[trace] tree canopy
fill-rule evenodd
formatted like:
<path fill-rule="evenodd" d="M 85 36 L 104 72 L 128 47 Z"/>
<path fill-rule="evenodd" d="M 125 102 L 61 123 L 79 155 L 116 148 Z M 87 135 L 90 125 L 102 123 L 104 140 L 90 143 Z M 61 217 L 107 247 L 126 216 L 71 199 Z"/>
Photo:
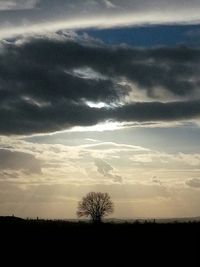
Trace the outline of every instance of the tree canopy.
<path fill-rule="evenodd" d="M 82 201 L 79 202 L 77 213 L 78 217 L 91 217 L 92 221 L 97 223 L 101 222 L 103 217 L 107 216 L 113 212 L 114 210 L 114 205 L 110 198 L 109 194 L 108 193 L 94 192 L 90 192 L 84 197 L 83 197 Z"/>

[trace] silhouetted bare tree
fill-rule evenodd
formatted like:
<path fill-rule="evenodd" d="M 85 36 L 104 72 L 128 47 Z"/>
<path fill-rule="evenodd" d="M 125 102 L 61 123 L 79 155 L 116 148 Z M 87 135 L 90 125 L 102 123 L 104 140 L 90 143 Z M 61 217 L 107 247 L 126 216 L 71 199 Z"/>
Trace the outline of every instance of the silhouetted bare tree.
<path fill-rule="evenodd" d="M 114 205 L 109 196 L 108 193 L 94 192 L 90 192 L 85 196 L 79 204 L 77 213 L 78 217 L 84 217 L 84 216 L 88 217 L 90 216 L 95 223 L 100 223 L 102 220 L 102 218 L 110 214 L 114 211 Z"/>

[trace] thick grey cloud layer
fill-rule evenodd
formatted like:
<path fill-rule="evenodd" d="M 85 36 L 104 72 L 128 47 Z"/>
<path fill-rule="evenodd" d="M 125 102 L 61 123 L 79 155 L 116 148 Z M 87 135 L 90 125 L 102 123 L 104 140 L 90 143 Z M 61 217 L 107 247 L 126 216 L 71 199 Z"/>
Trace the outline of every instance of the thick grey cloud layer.
<path fill-rule="evenodd" d="M 22 10 L 31 9 L 35 7 L 37 6 L 35 5 L 39 3 L 39 0 L 1 0 L 0 3 L 0 11 L 13 10 Z"/>
<path fill-rule="evenodd" d="M 177 9 L 182 10 L 200 8 L 199 0 L 192 0 L 189 2 L 186 0 L 151 0 L 153 1 L 145 0 L 123 0 L 125 1 L 117 0 L 84 0 L 86 1 L 78 0 L 40 0 L 38 6 L 42 8 L 57 9 L 65 8 L 75 12 L 77 11 L 94 12 L 105 11 L 106 7 L 110 12 L 117 11 L 125 11 L 140 12 L 157 10 L 157 11 L 162 9 L 171 10 Z"/>
<path fill-rule="evenodd" d="M 138 49 L 127 47 L 110 47 L 87 39 L 67 38 L 61 33 L 51 37 L 37 37 L 18 40 L 2 41 L 0 48 L 0 118 L 1 122 L 0 129 L 0 134 L 20 134 L 46 132 L 64 129 L 74 126 L 89 126 L 105 120 L 130 121 L 160 121 L 192 119 L 200 116 L 199 69 L 200 49 L 181 47 L 170 48 Z M 153 100 L 149 102 L 134 102 L 127 104 L 123 101 L 131 92 L 131 87 L 122 81 L 131 83 Z M 92 108 L 87 105 L 87 101 L 94 102 L 103 102 L 109 105 L 116 105 L 112 108 Z M 166 102 L 165 95 L 175 96 L 176 101 Z M 118 102 L 125 103 L 119 106 Z"/>
<path fill-rule="evenodd" d="M 0 1 L 0 24 L 1 22 L 0 36 L 7 36 L 9 30 L 14 34 L 24 28 L 29 28 L 24 31 L 29 32 L 32 27 L 39 24 L 44 26 L 50 30 L 56 23 L 61 22 L 66 25 L 62 27 L 67 29 L 66 22 L 74 22 L 72 28 L 81 26 L 82 22 L 88 22 L 84 27 L 119 25 L 153 23 L 170 23 L 175 22 L 182 23 L 194 21 L 193 23 L 199 20 L 200 4 L 199 0 L 193 0 L 189 1 L 185 0 L 141 0 L 134 1 L 130 0 L 84 0 L 86 1 L 78 0 L 10 0 L 4 1 Z M 40 30 L 41 26 L 37 26 L 37 30 Z M 99 18 L 100 22 L 96 23 Z"/>
<path fill-rule="evenodd" d="M 1 5 L 0 3 L 1 10 L 16 10 L 15 14 L 16 18 L 21 14 L 25 17 L 29 17 L 31 19 L 42 17 L 46 19 L 51 17 L 56 18 L 63 17 L 67 18 L 80 15 L 78 17 L 89 15 L 93 17 L 100 14 L 128 14 L 132 13 L 135 14 L 144 14 L 147 12 L 154 13 L 159 15 L 161 11 L 165 10 L 166 13 L 174 11 L 178 11 L 183 14 L 188 12 L 189 10 L 194 12 L 200 10 L 200 4 L 198 0 L 193 0 L 189 1 L 185 0 L 151 0 L 153 1 L 145 0 L 123 0 L 125 1 L 117 0 L 84 0 L 86 1 L 78 0 L 5 0 L 7 1 L 1 0 Z M 32 10 L 32 12 L 20 11 L 19 9 L 27 8 L 36 7 L 36 10 Z"/>

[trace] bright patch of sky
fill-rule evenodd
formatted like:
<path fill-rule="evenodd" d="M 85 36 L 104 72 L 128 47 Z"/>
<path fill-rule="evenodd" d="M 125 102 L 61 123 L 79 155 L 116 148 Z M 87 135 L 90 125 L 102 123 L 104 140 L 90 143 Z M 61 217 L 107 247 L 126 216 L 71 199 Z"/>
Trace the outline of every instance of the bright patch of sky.
<path fill-rule="evenodd" d="M 131 145 L 143 146 L 150 149 L 156 150 L 163 151 L 167 153 L 174 153 L 178 152 L 187 153 L 198 153 L 200 144 L 200 128 L 196 125 L 183 125 L 171 126 L 169 125 L 165 127 L 153 124 L 148 127 L 144 125 L 143 127 L 132 126 L 130 129 L 130 125 L 123 125 L 118 123 L 106 122 L 108 123 L 101 124 L 91 127 L 76 127 L 66 132 L 53 134 L 49 135 L 40 135 L 26 138 L 29 142 L 38 143 L 58 144 L 71 145 L 77 145 L 84 144 L 88 143 L 87 139 L 92 140 L 96 140 L 96 142 L 113 142 L 126 144 Z"/>

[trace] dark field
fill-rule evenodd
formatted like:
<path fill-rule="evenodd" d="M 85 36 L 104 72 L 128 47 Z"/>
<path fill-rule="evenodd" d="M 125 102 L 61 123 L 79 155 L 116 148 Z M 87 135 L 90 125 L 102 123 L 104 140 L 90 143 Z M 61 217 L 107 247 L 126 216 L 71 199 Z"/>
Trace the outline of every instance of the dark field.
<path fill-rule="evenodd" d="M 2 256 L 6 252 L 10 253 L 18 251 L 18 260 L 23 260 L 25 255 L 34 262 L 41 257 L 47 261 L 73 261 L 74 264 L 80 262 L 84 263 L 88 266 L 97 266 L 99 263 L 101 266 L 108 261 L 115 266 L 139 266 L 146 261 L 157 266 L 164 266 L 167 262 L 171 266 L 175 259 L 179 262 L 178 267 L 182 262 L 188 266 L 198 266 L 197 261 L 199 257 L 200 239 L 200 223 L 170 223 L 166 224 L 148 223 L 123 223 L 119 224 L 115 223 L 106 223 L 99 225 L 94 225 L 89 223 L 35 220 L 24 220 L 13 217 L 0 219 L 1 249 Z M 96 262 L 92 262 L 91 258 L 95 258 Z M 11 256 L 7 261 L 14 259 Z M 140 265 L 135 265 L 136 262 L 140 262 Z M 65 265 L 68 266 L 76 266 L 74 265 Z"/>

